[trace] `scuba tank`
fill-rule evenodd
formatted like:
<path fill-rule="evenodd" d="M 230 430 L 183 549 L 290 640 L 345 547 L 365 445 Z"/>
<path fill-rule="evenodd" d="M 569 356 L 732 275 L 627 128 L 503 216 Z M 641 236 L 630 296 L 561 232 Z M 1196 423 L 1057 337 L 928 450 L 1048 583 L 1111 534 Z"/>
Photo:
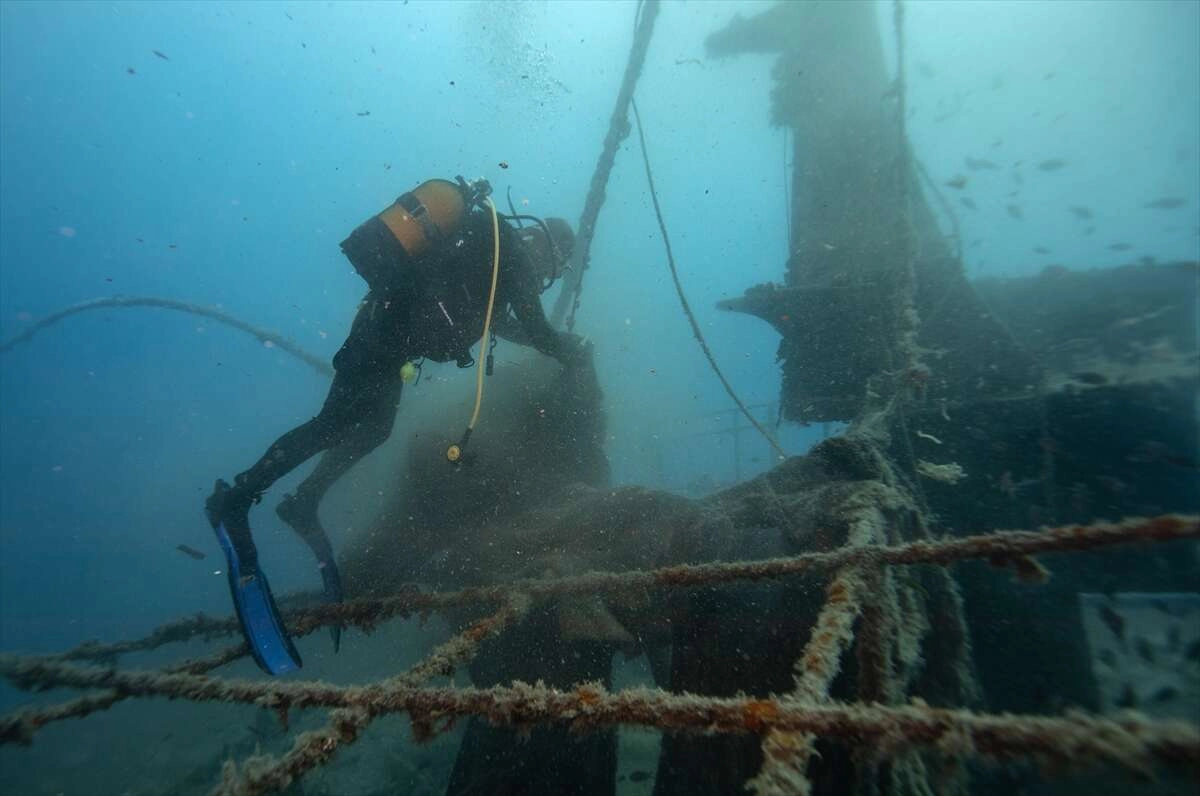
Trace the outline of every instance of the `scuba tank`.
<path fill-rule="evenodd" d="M 457 175 L 456 182 L 442 179 L 432 179 L 401 195 L 388 207 L 362 224 L 341 244 L 341 248 L 356 270 L 373 290 L 382 291 L 403 288 L 410 275 L 408 267 L 414 261 L 436 251 L 442 242 L 452 239 L 460 232 L 470 212 L 483 204 L 492 191 L 486 178 L 470 182 Z"/>

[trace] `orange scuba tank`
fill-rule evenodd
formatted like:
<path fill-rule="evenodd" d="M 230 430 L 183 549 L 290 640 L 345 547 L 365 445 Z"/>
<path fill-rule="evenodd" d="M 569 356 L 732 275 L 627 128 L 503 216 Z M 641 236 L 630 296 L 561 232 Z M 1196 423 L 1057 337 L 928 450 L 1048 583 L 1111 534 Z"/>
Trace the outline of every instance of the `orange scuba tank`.
<path fill-rule="evenodd" d="M 484 179 L 469 182 L 458 176 L 455 183 L 441 178 L 428 180 L 397 198 L 395 202 L 357 228 L 341 245 L 343 251 L 359 273 L 373 289 L 386 289 L 402 286 L 407 275 L 405 266 L 436 250 L 443 241 L 453 240 L 461 231 L 471 211 L 482 204 L 491 192 L 491 185 Z"/>
<path fill-rule="evenodd" d="M 459 185 L 444 179 L 430 179 L 413 190 L 403 194 L 378 216 L 410 257 L 420 257 L 441 241 L 456 234 L 462 226 L 468 210 L 467 198 Z"/>

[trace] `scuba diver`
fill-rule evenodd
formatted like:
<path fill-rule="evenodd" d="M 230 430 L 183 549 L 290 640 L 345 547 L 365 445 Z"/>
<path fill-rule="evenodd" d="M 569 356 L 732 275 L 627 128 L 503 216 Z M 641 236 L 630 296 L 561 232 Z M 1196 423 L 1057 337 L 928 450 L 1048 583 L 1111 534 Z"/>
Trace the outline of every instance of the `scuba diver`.
<path fill-rule="evenodd" d="M 573 334 L 556 332 L 547 321 L 539 296 L 561 273 L 574 246 L 574 233 L 566 220 L 496 213 L 486 179 L 468 183 L 459 176 L 456 181 L 430 180 L 398 198 L 396 202 L 355 229 L 340 248 L 369 286 L 344 344 L 332 360 L 336 375 L 318 415 L 278 438 L 251 468 L 237 475 L 232 486 L 220 478 L 206 504 L 206 514 L 226 557 L 232 598 L 246 641 L 258 666 L 272 675 L 295 670 L 303 664 L 279 617 L 265 574 L 259 566 L 248 520 L 249 510 L 272 484 L 315 455 L 324 452 L 312 473 L 277 506 L 277 513 L 315 553 L 327 602 L 341 600 L 341 586 L 331 544 L 318 519 L 317 508 L 328 488 L 350 468 L 389 437 L 404 383 L 417 379 L 424 359 L 478 367 L 475 411 L 460 442 L 446 451 L 450 462 L 460 463 L 480 409 L 484 369 L 468 351 L 481 338 L 480 356 L 491 373 L 494 333 L 550 356 L 569 368 L 583 363 L 591 346 Z M 340 627 L 331 627 L 335 652 L 339 646 Z"/>

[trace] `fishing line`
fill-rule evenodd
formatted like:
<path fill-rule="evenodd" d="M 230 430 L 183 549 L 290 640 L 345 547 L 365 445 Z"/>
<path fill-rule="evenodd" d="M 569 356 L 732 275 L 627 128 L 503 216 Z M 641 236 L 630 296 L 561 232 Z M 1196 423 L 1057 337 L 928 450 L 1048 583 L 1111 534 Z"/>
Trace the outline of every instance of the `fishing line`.
<path fill-rule="evenodd" d="M 655 188 L 640 116 L 636 103 L 631 97 L 630 104 L 633 111 L 651 197 L 665 248 L 670 272 L 683 310 L 691 326 L 692 331 L 711 367 L 727 393 L 752 426 L 759 432 L 781 459 L 787 458 L 787 454 L 769 432 L 759 423 L 736 393 L 718 365 L 704 337 L 687 300 L 681 284 L 664 220 Z"/>

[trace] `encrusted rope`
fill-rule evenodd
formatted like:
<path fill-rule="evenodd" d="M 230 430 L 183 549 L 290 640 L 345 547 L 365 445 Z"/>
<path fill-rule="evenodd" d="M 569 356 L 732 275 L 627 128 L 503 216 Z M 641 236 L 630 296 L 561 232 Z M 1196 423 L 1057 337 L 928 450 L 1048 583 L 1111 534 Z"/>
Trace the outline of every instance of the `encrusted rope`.
<path fill-rule="evenodd" d="M 363 707 L 333 709 L 327 727 L 301 734 L 282 758 L 252 757 L 243 764 L 240 772 L 233 762 L 226 762 L 221 784 L 213 791 L 212 796 L 254 796 L 283 790 L 307 772 L 329 761 L 342 746 L 353 743 L 379 714 Z M 381 688 L 396 687 L 414 688 L 437 676 L 450 674 L 474 657 L 483 641 L 498 634 L 522 618 L 528 610 L 532 602 L 518 593 L 496 613 L 475 623 L 437 648 L 408 671 L 381 683 Z M 419 736 L 432 736 L 435 732 L 433 725 L 418 725 L 415 719 L 413 725 Z"/>
<path fill-rule="evenodd" d="M 769 699 L 708 697 L 649 689 L 630 689 L 611 694 L 597 684 L 584 684 L 567 691 L 521 683 L 488 689 L 415 687 L 397 683 L 344 687 L 323 682 L 249 681 L 147 671 L 123 671 L 58 662 L 24 661 L 7 656 L 0 660 L 0 671 L 20 686 L 47 683 L 76 688 L 114 688 L 127 695 L 250 704 L 278 709 L 317 707 L 367 711 L 375 715 L 406 712 L 418 723 L 431 727 L 446 717 L 477 715 L 499 725 L 523 725 L 568 720 L 578 730 L 627 725 L 700 733 L 765 733 L 770 729 L 869 744 L 882 757 L 922 748 L 998 762 L 1028 758 L 1058 767 L 1105 763 L 1146 774 L 1157 764 L 1200 768 L 1200 729 L 1183 721 L 1151 721 L 1133 712 L 1114 719 L 1072 714 L 1061 717 L 977 714 L 966 710 L 935 709 L 920 703 L 897 707 L 831 704 L 819 705 Z"/>
<path fill-rule="evenodd" d="M 839 569 L 826 590 L 826 600 L 812 629 L 810 638 L 794 668 L 795 690 L 780 700 L 789 704 L 824 704 L 828 702 L 829 690 L 841 668 L 842 657 L 854 640 L 854 623 L 862 612 L 869 570 L 861 564 L 847 564 Z M 763 762 L 759 772 L 746 786 L 761 796 L 780 793 L 809 794 L 812 788 L 804 772 L 813 753 L 812 744 L 817 738 L 813 734 L 775 729 L 764 735 L 762 742 Z M 881 542 L 885 521 L 880 509 L 870 508 L 860 512 L 851 524 L 846 544 L 847 548 L 861 548 Z"/>
<path fill-rule="evenodd" d="M 290 634 L 303 635 L 330 624 L 354 625 L 367 630 L 394 617 L 430 613 L 459 606 L 502 602 L 517 591 L 538 600 L 567 595 L 619 593 L 638 588 L 695 587 L 741 580 L 760 580 L 835 570 L 848 564 L 886 565 L 949 564 L 968 559 L 988 559 L 994 566 L 1011 567 L 1034 555 L 1084 551 L 1132 543 L 1150 543 L 1200 537 L 1200 515 L 1165 514 L 1150 518 L 1131 517 L 1115 522 L 1069 525 L 1038 530 L 1004 530 L 967 536 L 922 540 L 887 546 L 846 546 L 833 551 L 767 559 L 674 566 L 656 569 L 619 572 L 594 572 L 561 578 L 520 580 L 497 586 L 474 587 L 452 592 L 405 592 L 382 598 L 364 598 L 284 613 Z M 129 651 L 143 651 L 198 636 L 236 633 L 239 629 L 235 619 L 212 619 L 202 615 L 164 625 L 142 640 L 102 644 L 91 641 L 63 654 L 44 657 L 48 659 L 87 659 L 103 661 Z"/>
<path fill-rule="evenodd" d="M 1087 550 L 1138 542 L 1157 542 L 1200 537 L 1200 517 L 1193 515 L 1164 515 L 1153 518 L 1131 518 L 1115 523 L 1065 526 L 1038 531 L 1006 531 L 953 539 L 922 541 L 883 547 L 846 547 L 832 552 L 766 560 L 677 566 L 656 570 L 619 573 L 590 573 L 572 578 L 519 581 L 509 585 L 468 589 L 456 592 L 427 594 L 411 592 L 380 599 L 361 599 L 337 605 L 322 606 L 289 615 L 287 625 L 293 635 L 302 635 L 328 624 L 354 625 L 368 630 L 391 618 L 486 602 L 502 603 L 518 591 L 537 601 L 556 596 L 598 593 L 619 593 L 639 589 L 671 587 L 694 587 L 740 580 L 756 580 L 835 570 L 848 565 L 947 564 L 966 559 L 985 558 L 997 566 L 1012 566 L 1018 574 L 1027 570 L 1030 555 Z M 47 688 L 70 685 L 53 679 L 55 667 L 80 658 L 111 662 L 117 651 L 152 648 L 143 642 L 123 642 L 111 645 L 89 644 L 60 656 L 0 656 L 0 674 L 27 688 Z M 86 697 L 51 708 L 23 710 L 0 718 L 0 744 L 28 743 L 37 729 L 52 721 L 81 717 L 110 705 L 125 694 Z M 148 639 L 181 641 L 194 635 L 226 628 L 226 623 L 199 618 L 171 624 L 172 632 L 155 631 Z M 187 661 L 156 675 L 206 672 L 246 654 L 242 644 L 197 661 Z M 18 675 L 37 671 L 50 679 L 40 680 Z M 196 632 L 187 634 L 188 621 Z"/>
<path fill-rule="evenodd" d="M 656 19 L 660 9 L 660 0 L 646 0 L 641 6 L 630 53 L 609 126 L 596 167 L 594 171 L 578 226 L 576 247 L 572 256 L 573 268 L 565 273 L 562 286 L 551 313 L 550 322 L 556 327 L 562 325 L 565 316 L 567 330 L 573 330 L 581 293 L 583 277 L 590 265 L 590 251 L 600 210 L 605 202 L 607 185 L 620 144 L 630 133 L 628 113 L 629 105 L 642 70 Z"/>
<path fill-rule="evenodd" d="M 244 321 L 219 309 L 177 300 L 157 297 L 115 296 L 97 298 L 78 303 L 57 311 L 37 320 L 22 332 L 0 343 L 0 353 L 5 353 L 20 343 L 29 341 L 37 332 L 59 322 L 72 315 L 92 310 L 131 307 L 155 307 L 199 315 L 230 326 L 253 336 L 262 343 L 270 345 L 301 360 L 323 375 L 329 377 L 333 375 L 332 366 L 323 359 L 306 351 L 288 338 Z"/>

